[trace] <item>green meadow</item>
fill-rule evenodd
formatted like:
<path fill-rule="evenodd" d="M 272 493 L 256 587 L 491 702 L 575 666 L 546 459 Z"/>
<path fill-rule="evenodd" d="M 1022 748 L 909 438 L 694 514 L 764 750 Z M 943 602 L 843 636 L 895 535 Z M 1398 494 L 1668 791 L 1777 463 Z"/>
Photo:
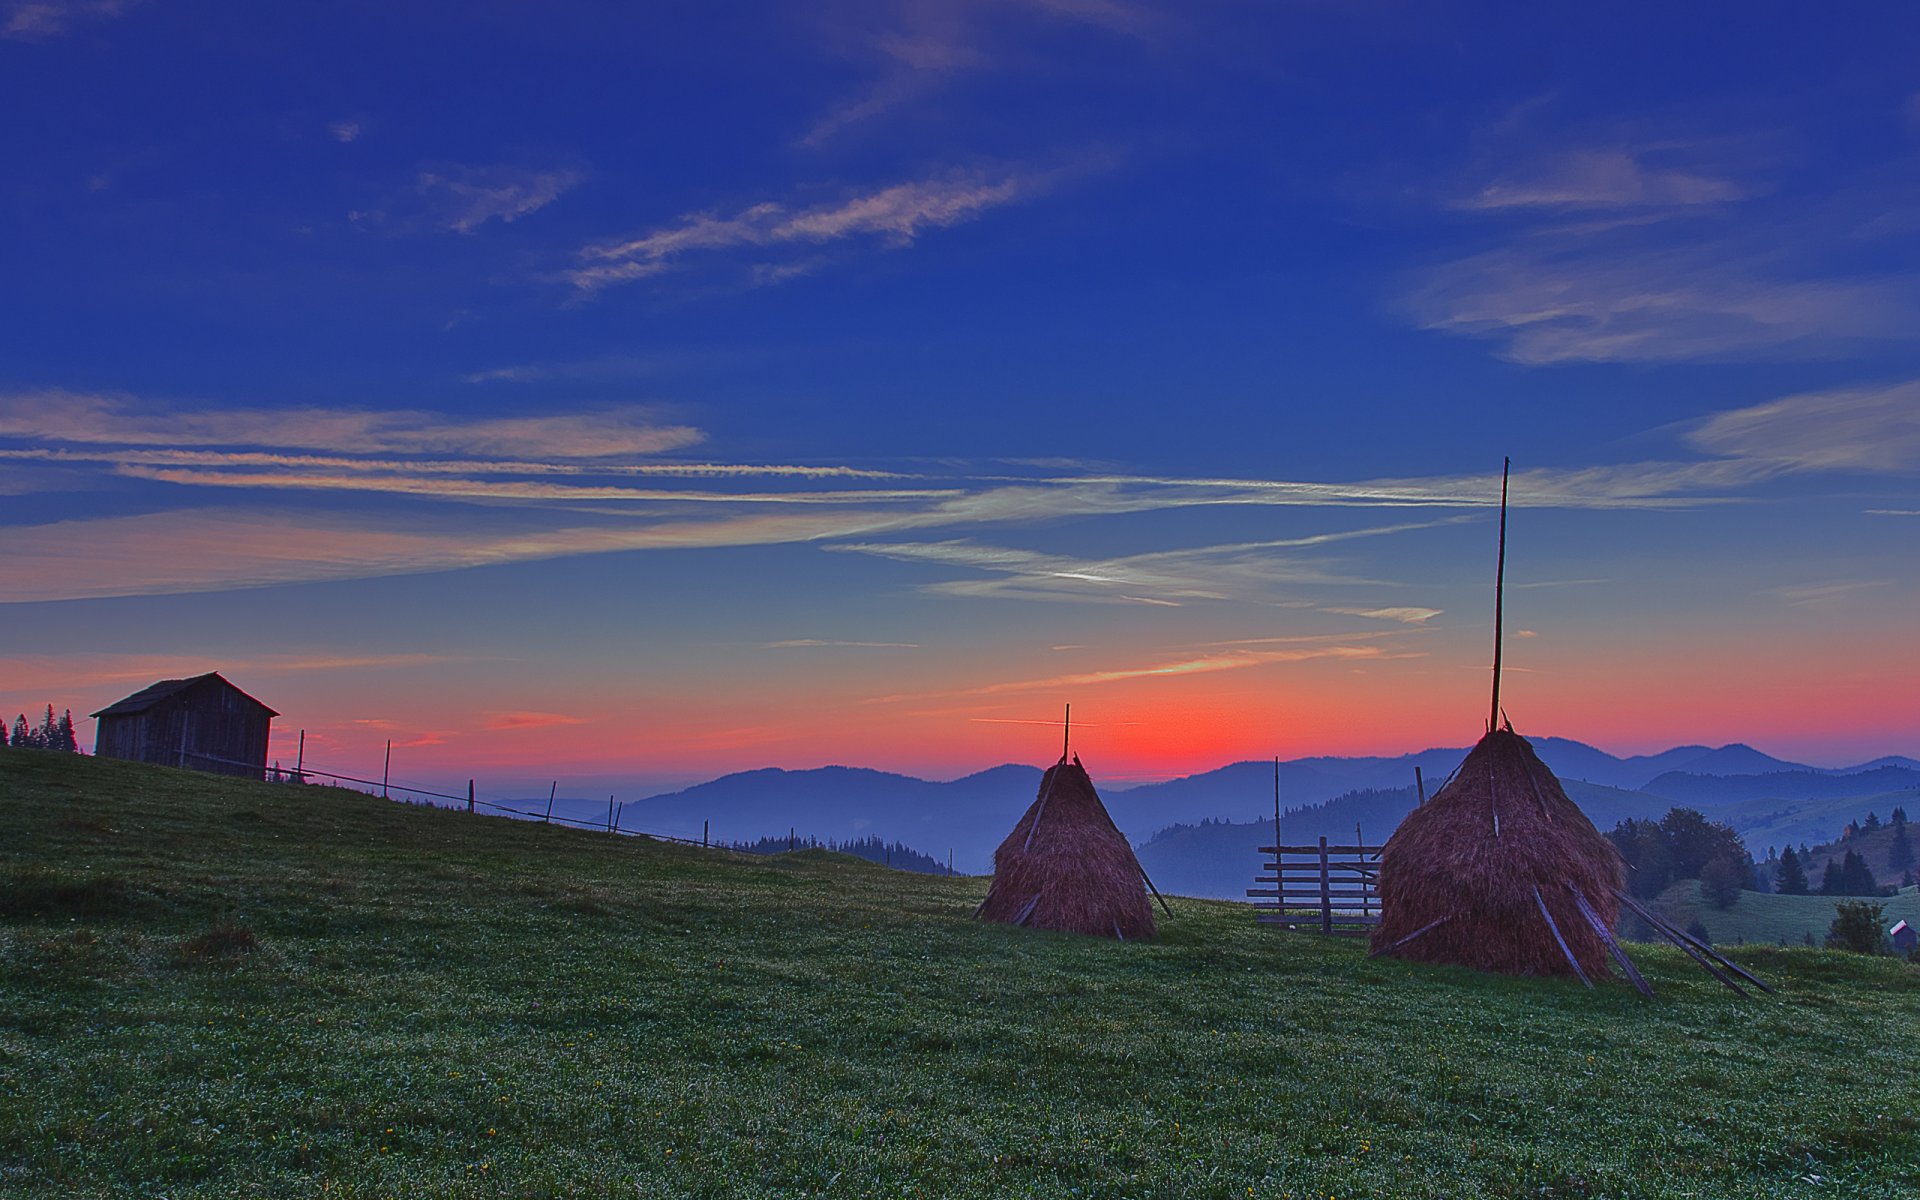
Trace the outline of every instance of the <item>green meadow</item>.
<path fill-rule="evenodd" d="M 0 1195 L 28 1197 L 1222 1197 L 1910 1197 L 1920 1193 L 1920 970 L 1899 961 L 1753 944 L 1729 952 L 1781 992 L 1742 1000 L 1664 947 L 1636 951 L 1659 996 L 1369 959 L 1355 942 L 1261 929 L 1239 905 L 1176 899 L 1157 943 L 1129 944 L 984 925 L 969 919 L 986 881 L 910 875 L 819 852 L 763 859 L 389 803 L 350 791 L 260 784 L 66 755 L 0 751 Z"/>

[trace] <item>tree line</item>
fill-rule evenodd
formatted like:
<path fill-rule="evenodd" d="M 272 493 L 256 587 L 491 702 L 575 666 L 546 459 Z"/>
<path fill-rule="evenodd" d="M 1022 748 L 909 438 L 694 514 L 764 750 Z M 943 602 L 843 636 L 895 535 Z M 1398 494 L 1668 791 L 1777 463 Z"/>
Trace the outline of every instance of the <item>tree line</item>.
<path fill-rule="evenodd" d="M 812 836 L 790 837 L 763 837 L 754 841 L 738 841 L 724 844 L 726 848 L 746 853 L 761 854 L 783 853 L 796 849 L 822 849 L 851 855 L 898 869 L 931 874 L 954 874 L 947 864 L 898 842 L 886 842 L 875 836 L 844 841 L 822 840 Z"/>
<path fill-rule="evenodd" d="M 56 719 L 53 708 L 50 704 L 46 707 L 44 718 L 38 728 L 29 726 L 25 714 L 18 714 L 9 735 L 3 720 L 0 718 L 0 746 L 79 753 L 79 748 L 70 709 L 66 710 Z"/>

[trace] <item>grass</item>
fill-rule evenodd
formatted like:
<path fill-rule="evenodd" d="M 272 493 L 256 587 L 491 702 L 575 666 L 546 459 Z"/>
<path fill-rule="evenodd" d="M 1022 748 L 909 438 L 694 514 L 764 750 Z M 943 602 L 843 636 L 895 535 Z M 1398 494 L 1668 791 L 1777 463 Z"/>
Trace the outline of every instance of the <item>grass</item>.
<path fill-rule="evenodd" d="M 1656 906 L 1660 913 L 1683 928 L 1697 918 L 1708 930 L 1715 943 L 1723 949 L 1743 943 L 1782 943 L 1801 946 L 1809 934 L 1817 946 L 1822 944 L 1835 916 L 1836 902 L 1846 899 L 1860 899 L 1883 906 L 1888 927 L 1901 918 L 1920 928 L 1920 888 L 1909 887 L 1890 897 L 1837 897 L 1817 895 L 1787 895 L 1742 891 L 1734 905 L 1726 909 L 1718 908 L 1705 898 L 1699 880 L 1678 881 L 1661 894 Z"/>
<path fill-rule="evenodd" d="M 393 804 L 351 792 L 267 785 L 34 751 L 0 758 L 0 1194 L 12 1196 L 501 1196 L 1666 1197 L 1913 1196 L 1920 1181 L 1920 1093 L 1907 1036 L 1920 1016 L 1920 970 L 1895 961 L 1759 946 L 1735 953 L 1782 994 L 1743 1002 L 1664 949 L 1639 955 L 1660 996 L 1367 959 L 1356 942 L 1258 929 L 1238 905 L 1178 900 L 1158 943 L 1125 944 L 973 923 L 985 881 L 910 875 L 819 852 L 759 859 Z"/>

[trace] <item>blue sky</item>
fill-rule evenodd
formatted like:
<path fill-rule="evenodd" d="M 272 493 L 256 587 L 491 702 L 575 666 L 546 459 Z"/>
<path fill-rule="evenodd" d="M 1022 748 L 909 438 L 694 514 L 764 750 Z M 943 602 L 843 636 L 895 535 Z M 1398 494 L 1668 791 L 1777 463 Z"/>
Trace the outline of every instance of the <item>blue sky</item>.
<path fill-rule="evenodd" d="M 146 0 L 1 3 L 0 485 L 10 562 L 0 586 L 0 701 L 94 707 L 166 673 L 223 668 L 345 761 L 395 735 L 434 770 L 540 774 L 557 751 L 606 776 L 661 781 L 756 765 L 850 760 L 947 774 L 1031 754 L 1018 727 L 1065 702 L 1109 719 L 1111 770 L 1142 778 L 1263 753 L 1401 749 L 1471 737 L 1484 675 L 1489 508 L 1501 455 L 1515 458 L 1516 721 L 1624 750 L 1738 737 L 1814 758 L 1912 749 L 1920 692 L 1893 664 L 1911 656 L 1920 484 L 1920 17 L 1904 8 L 1354 5 L 1035 0 L 688 6 L 347 4 L 265 9 Z"/>

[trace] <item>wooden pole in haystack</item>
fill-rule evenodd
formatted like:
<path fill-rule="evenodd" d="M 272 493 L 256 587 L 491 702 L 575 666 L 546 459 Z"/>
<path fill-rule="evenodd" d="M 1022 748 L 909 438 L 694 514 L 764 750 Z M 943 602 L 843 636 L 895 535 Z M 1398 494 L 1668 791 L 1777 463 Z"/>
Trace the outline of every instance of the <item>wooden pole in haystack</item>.
<path fill-rule="evenodd" d="M 1501 679 L 1504 564 L 1510 457 L 1503 458 L 1503 465 L 1496 582 L 1495 639 L 1492 679 L 1492 700 L 1487 730 L 1490 733 L 1497 729 L 1500 710 L 1499 697 Z"/>
<path fill-rule="evenodd" d="M 1070 748 L 1070 733 L 1071 707 L 1070 702 L 1065 705 L 1065 714 L 1063 720 L 1063 750 L 1060 762 L 1067 762 Z"/>

